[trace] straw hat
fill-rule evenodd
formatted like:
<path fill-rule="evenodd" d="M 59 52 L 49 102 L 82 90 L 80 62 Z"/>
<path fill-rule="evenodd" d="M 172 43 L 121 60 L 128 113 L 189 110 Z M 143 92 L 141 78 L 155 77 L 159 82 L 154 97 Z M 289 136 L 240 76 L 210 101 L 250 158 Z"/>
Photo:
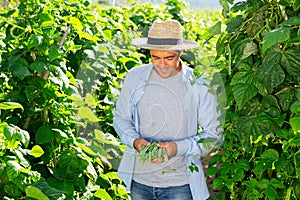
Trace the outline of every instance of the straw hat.
<path fill-rule="evenodd" d="M 135 45 L 145 49 L 166 50 L 182 50 L 186 49 L 195 48 L 199 46 L 198 42 L 183 39 L 182 32 L 183 27 L 181 25 L 177 20 L 169 19 L 171 20 L 162 21 L 160 19 L 156 20 L 155 20 L 153 24 L 150 28 L 148 32 L 148 38 L 137 38 L 132 40 L 132 43 Z"/>

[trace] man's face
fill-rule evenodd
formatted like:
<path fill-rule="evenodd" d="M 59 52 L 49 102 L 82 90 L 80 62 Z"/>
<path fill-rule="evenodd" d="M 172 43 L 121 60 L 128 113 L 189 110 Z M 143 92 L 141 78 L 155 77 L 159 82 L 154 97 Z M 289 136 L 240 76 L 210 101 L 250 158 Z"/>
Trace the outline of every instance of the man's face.
<path fill-rule="evenodd" d="M 179 71 L 180 72 L 182 67 L 180 61 L 180 57 L 181 51 L 171 50 L 150 50 L 151 57 L 154 68 L 155 71 L 163 78 L 169 78 L 176 75 Z"/>

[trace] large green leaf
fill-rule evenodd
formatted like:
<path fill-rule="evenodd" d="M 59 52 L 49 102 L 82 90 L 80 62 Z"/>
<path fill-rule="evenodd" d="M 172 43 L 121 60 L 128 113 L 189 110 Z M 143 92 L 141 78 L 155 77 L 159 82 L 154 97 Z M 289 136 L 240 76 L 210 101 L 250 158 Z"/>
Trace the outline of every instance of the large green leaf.
<path fill-rule="evenodd" d="M 252 85 L 244 83 L 241 83 L 234 85 L 232 88 L 235 100 L 236 100 L 237 104 L 239 109 L 243 109 L 242 108 L 245 104 L 246 103 L 257 94 L 257 88 Z"/>
<path fill-rule="evenodd" d="M 29 65 L 27 61 L 23 58 L 19 58 L 19 60 L 18 58 L 10 68 L 10 71 L 12 71 L 14 75 L 20 79 L 21 80 L 23 80 L 26 76 L 30 76 L 31 74 L 29 70 L 28 69 Z"/>
<path fill-rule="evenodd" d="M 257 72 L 257 77 L 266 87 L 270 94 L 273 90 L 273 88 L 277 87 L 279 85 L 283 82 L 285 77 L 285 73 L 281 68 L 281 66 L 277 63 L 273 63 L 263 63 L 259 68 Z"/>
<path fill-rule="evenodd" d="M 278 195 L 276 190 L 272 187 L 267 187 L 269 188 L 265 189 L 264 193 L 269 200 L 276 200 L 277 196 Z"/>
<path fill-rule="evenodd" d="M 275 96 L 278 100 L 278 102 L 283 112 L 285 112 L 289 110 L 293 102 L 295 102 L 295 88 L 293 87 L 288 87 L 288 85 L 285 85 L 287 86 L 279 91 Z"/>
<path fill-rule="evenodd" d="M 290 119 L 290 123 L 295 134 L 300 132 L 300 116 L 296 117 L 294 117 Z"/>
<path fill-rule="evenodd" d="M 287 74 L 290 80 L 294 82 L 299 82 L 300 80 L 300 51 L 297 49 L 289 49 L 287 50 L 280 53 L 282 53 L 281 64 L 284 70 L 285 69 L 287 72 Z"/>
<path fill-rule="evenodd" d="M 81 106 L 78 111 L 78 117 L 83 118 L 81 119 L 87 120 L 91 122 L 96 122 L 100 121 L 94 113 L 89 107 L 85 106 Z"/>
<path fill-rule="evenodd" d="M 28 186 L 27 188 L 26 186 L 25 193 L 26 191 L 26 196 L 34 199 L 43 200 L 49 200 L 49 199 L 39 188 L 32 186 Z"/>
<path fill-rule="evenodd" d="M 45 72 L 46 68 L 46 64 L 42 61 L 36 61 L 32 63 L 29 65 L 30 70 L 31 69 L 32 70 L 43 74 Z"/>
<path fill-rule="evenodd" d="M 277 150 L 275 149 L 268 149 L 264 151 L 261 155 L 262 160 L 263 159 L 266 159 L 274 161 L 278 159 L 279 158 L 279 154 Z"/>
<path fill-rule="evenodd" d="M 252 70 L 249 70 L 245 71 L 241 71 L 236 73 L 233 77 L 230 84 L 233 85 L 235 85 L 241 83 L 247 83 L 249 84 L 253 82 L 254 76 L 254 72 Z"/>
<path fill-rule="evenodd" d="M 208 31 L 211 36 L 213 36 L 217 35 L 221 33 L 221 21 L 218 21 L 216 24 L 211 27 L 210 27 Z"/>
<path fill-rule="evenodd" d="M 281 189 L 285 189 L 285 185 L 279 180 L 275 178 L 272 178 L 270 182 L 270 184 L 272 187 L 277 189 L 277 188 Z"/>
<path fill-rule="evenodd" d="M 43 125 L 40 127 L 39 128 L 36 133 L 35 139 L 37 144 L 43 144 L 49 142 L 53 140 L 55 136 L 55 134 L 51 127 L 48 125 Z"/>
<path fill-rule="evenodd" d="M 270 32 L 266 33 L 263 38 L 262 52 L 265 53 L 266 50 L 272 46 L 281 42 L 283 42 L 289 39 L 290 37 L 290 29 L 285 27 L 283 27 L 281 28 L 275 29 Z"/>
<path fill-rule="evenodd" d="M 290 109 L 292 113 L 300 113 L 300 100 L 295 101 L 291 106 Z"/>
<path fill-rule="evenodd" d="M 280 24 L 278 25 L 285 26 L 299 26 L 300 24 L 300 17 L 298 16 L 293 16 L 295 17 L 291 17 Z"/>

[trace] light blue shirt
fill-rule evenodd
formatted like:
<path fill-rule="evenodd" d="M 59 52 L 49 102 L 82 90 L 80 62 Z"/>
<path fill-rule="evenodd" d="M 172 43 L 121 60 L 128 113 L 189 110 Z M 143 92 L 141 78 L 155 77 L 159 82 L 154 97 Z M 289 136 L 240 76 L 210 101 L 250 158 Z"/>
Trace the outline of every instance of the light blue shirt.
<path fill-rule="evenodd" d="M 209 193 L 201 161 L 201 157 L 210 152 L 216 145 L 220 145 L 223 141 L 223 137 L 220 133 L 222 129 L 218 120 L 220 114 L 217 110 L 218 103 L 216 96 L 209 89 L 207 85 L 208 84 L 204 77 L 194 78 L 192 69 L 183 64 L 182 71 L 182 81 L 184 93 L 183 97 L 184 109 L 186 113 L 186 138 L 181 140 L 175 141 L 178 148 L 177 156 L 185 156 L 188 174 L 189 183 L 194 200 L 204 200 L 209 197 Z M 138 67 L 132 68 L 128 73 L 123 84 L 120 95 L 116 104 L 116 109 L 114 113 L 114 118 L 113 125 L 121 140 L 126 146 L 118 171 L 118 175 L 124 182 L 128 191 L 130 191 L 134 168 L 134 163 L 136 158 L 135 154 L 137 153 L 133 145 L 134 140 L 140 138 L 139 129 L 139 119 L 137 109 L 137 104 L 142 96 L 153 68 L 152 63 Z M 198 167 L 199 171 L 190 172 L 189 167 L 192 163 Z M 198 141 L 203 138 L 210 138 L 209 143 L 199 143 Z M 198 132 L 199 125 L 201 128 L 201 133 Z"/>

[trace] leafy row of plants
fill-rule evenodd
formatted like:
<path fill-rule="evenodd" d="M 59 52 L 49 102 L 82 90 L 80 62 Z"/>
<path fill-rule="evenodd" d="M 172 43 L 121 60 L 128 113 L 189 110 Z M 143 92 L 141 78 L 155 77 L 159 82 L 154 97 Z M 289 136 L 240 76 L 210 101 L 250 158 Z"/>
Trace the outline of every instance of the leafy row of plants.
<path fill-rule="evenodd" d="M 214 187 L 220 191 L 219 199 L 283 199 L 287 200 L 300 198 L 300 93 L 300 6 L 299 1 L 286 0 L 282 1 L 272 0 L 263 0 L 259 1 L 249 0 L 232 5 L 234 1 L 228 0 L 221 0 L 226 27 L 224 31 L 218 34 L 216 65 L 223 69 L 221 73 L 225 84 L 228 107 L 226 112 L 225 139 L 222 149 L 224 153 L 212 158 L 207 175 L 215 176 Z"/>
<path fill-rule="evenodd" d="M 148 55 L 144 56 L 142 51 L 131 45 L 131 39 L 147 28 L 157 18 L 171 18 L 184 19 L 185 33 L 187 37 L 192 37 L 207 46 L 214 44 L 214 39 L 205 43 L 205 38 L 210 36 L 202 31 L 219 19 L 218 14 L 204 13 L 197 13 L 186 10 L 183 1 L 170 0 L 164 5 L 157 7 L 150 3 L 143 4 L 137 2 L 119 7 L 105 7 L 101 5 L 93 5 L 84 0 L 55 1 L 45 0 L 23 0 L 11 2 L 0 14 L 0 123 L 0 199 L 95 199 L 99 198 L 108 199 L 129 199 L 125 189 L 115 172 L 123 147 L 120 143 L 112 127 L 113 106 L 118 95 L 121 82 L 125 75 L 127 70 L 150 59 Z M 208 48 L 208 52 L 195 52 L 202 56 L 214 51 L 214 48 Z M 195 64 L 197 59 L 187 56 L 185 60 Z M 189 33 L 192 27 L 199 27 L 194 29 L 195 36 Z M 205 16 L 209 14 L 215 18 L 210 19 Z M 205 22 L 199 19 L 205 18 Z"/>

